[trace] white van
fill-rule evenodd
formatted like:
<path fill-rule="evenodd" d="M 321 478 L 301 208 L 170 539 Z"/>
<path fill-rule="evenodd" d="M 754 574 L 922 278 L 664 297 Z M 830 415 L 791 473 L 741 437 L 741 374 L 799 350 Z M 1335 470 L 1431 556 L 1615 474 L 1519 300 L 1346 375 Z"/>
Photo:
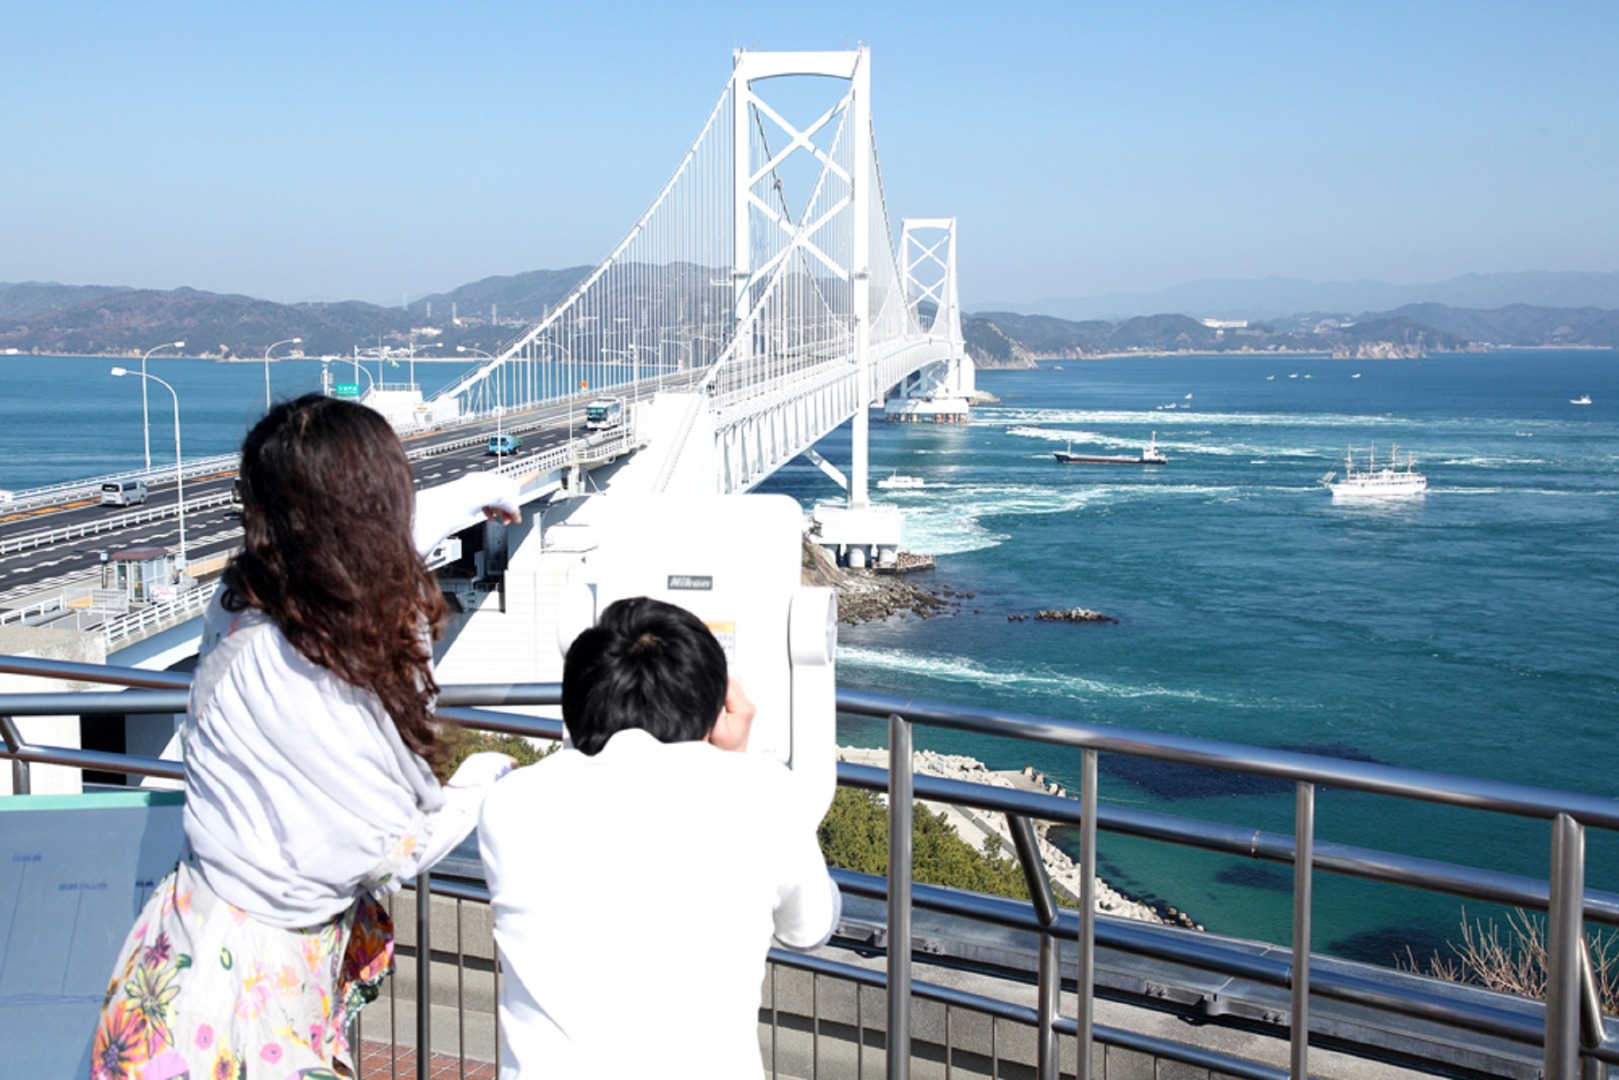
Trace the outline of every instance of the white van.
<path fill-rule="evenodd" d="M 101 505 L 125 506 L 140 505 L 146 501 L 148 493 L 146 485 L 141 480 L 122 480 L 120 481 L 110 481 L 102 485 L 101 498 Z"/>

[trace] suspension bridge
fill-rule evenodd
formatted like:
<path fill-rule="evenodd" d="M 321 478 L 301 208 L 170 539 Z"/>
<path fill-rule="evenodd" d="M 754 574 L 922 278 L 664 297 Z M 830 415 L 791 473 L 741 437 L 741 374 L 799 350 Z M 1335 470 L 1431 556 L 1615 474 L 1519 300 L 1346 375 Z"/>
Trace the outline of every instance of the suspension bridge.
<path fill-rule="evenodd" d="M 831 468 L 855 509 L 867 504 L 867 408 L 880 403 L 891 420 L 962 421 L 974 390 L 973 369 L 963 346 L 957 286 L 954 218 L 903 219 L 897 243 L 884 196 L 872 119 L 870 52 L 842 52 L 736 52 L 731 76 L 692 146 L 653 203 L 604 261 L 543 319 L 501 352 L 442 390 L 433 408 L 458 415 L 493 415 L 581 397 L 619 394 L 630 407 L 639 461 L 612 481 L 646 491 L 744 493 L 847 420 L 854 420 L 848 477 Z"/>

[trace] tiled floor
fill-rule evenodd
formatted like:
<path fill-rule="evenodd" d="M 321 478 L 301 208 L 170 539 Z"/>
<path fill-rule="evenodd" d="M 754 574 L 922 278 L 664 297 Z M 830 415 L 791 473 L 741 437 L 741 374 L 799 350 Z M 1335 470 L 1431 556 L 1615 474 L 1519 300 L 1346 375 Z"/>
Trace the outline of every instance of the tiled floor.
<path fill-rule="evenodd" d="M 450 1055 L 433 1054 L 428 1076 L 418 1077 L 416 1053 L 414 1048 L 392 1045 L 376 1040 L 364 1040 L 361 1045 L 360 1076 L 365 1080 L 496 1080 L 497 1073 L 493 1065 L 486 1062 L 461 1059 Z"/>

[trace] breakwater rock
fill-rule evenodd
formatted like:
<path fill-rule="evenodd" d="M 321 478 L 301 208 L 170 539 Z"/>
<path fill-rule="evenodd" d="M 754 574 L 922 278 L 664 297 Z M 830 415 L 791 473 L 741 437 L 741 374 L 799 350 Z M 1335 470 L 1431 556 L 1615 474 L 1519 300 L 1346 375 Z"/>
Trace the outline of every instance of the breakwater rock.
<path fill-rule="evenodd" d="M 893 575 L 838 567 L 821 547 L 806 540 L 803 546 L 800 580 L 806 585 L 832 587 L 837 594 L 839 623 L 855 624 L 908 614 L 923 618 L 952 613 L 959 607 L 958 594 L 919 586 Z"/>
<path fill-rule="evenodd" d="M 1020 773 L 991 771 L 980 759 L 921 750 L 913 752 L 914 773 L 984 785 L 1030 791 L 1067 797 L 1067 791 L 1028 765 Z M 1004 814 L 971 808 L 924 803 L 932 813 L 943 813 L 958 835 L 979 848 L 989 839 L 1008 857 L 1016 850 Z M 1095 878 L 1097 911 L 1140 921 L 1202 929 L 1187 913 L 1166 904 L 1134 899 L 1099 878 Z M 1036 823 L 1037 845 L 1051 883 L 1061 903 L 1076 904 L 1081 890 L 1080 869 L 1076 862 L 1046 837 L 1046 823 Z M 839 747 L 839 760 L 887 769 L 888 751 L 881 749 Z"/>
<path fill-rule="evenodd" d="M 1040 609 L 1032 615 L 1020 613 L 1014 613 L 1008 616 L 1008 621 L 1018 622 L 1027 621 L 1031 618 L 1042 621 L 1081 623 L 1119 623 L 1119 618 L 1081 607 L 1068 609 Z"/>

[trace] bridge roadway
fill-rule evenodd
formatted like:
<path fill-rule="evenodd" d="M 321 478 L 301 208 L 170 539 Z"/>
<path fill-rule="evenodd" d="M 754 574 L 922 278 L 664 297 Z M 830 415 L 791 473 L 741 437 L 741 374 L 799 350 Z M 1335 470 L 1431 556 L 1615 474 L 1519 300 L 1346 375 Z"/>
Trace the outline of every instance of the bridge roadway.
<path fill-rule="evenodd" d="M 172 467 L 155 469 L 145 478 L 149 491 L 147 502 L 139 507 L 102 506 L 99 500 L 100 479 L 86 480 L 83 487 L 45 506 L 23 507 L 8 513 L 0 507 L 0 609 L 55 590 L 93 582 L 99 577 L 101 553 L 153 545 L 178 549 L 179 529 Z M 187 561 L 195 564 L 238 548 L 242 529 L 229 507 L 229 490 L 237 471 L 232 467 L 184 480 Z M 495 463 L 486 450 L 488 437 L 497 427 L 494 420 L 402 436 L 419 486 L 430 487 Z M 523 459 L 566 444 L 570 433 L 576 441 L 586 438 L 582 400 L 510 413 L 501 418 L 500 429 L 524 437 Z"/>

